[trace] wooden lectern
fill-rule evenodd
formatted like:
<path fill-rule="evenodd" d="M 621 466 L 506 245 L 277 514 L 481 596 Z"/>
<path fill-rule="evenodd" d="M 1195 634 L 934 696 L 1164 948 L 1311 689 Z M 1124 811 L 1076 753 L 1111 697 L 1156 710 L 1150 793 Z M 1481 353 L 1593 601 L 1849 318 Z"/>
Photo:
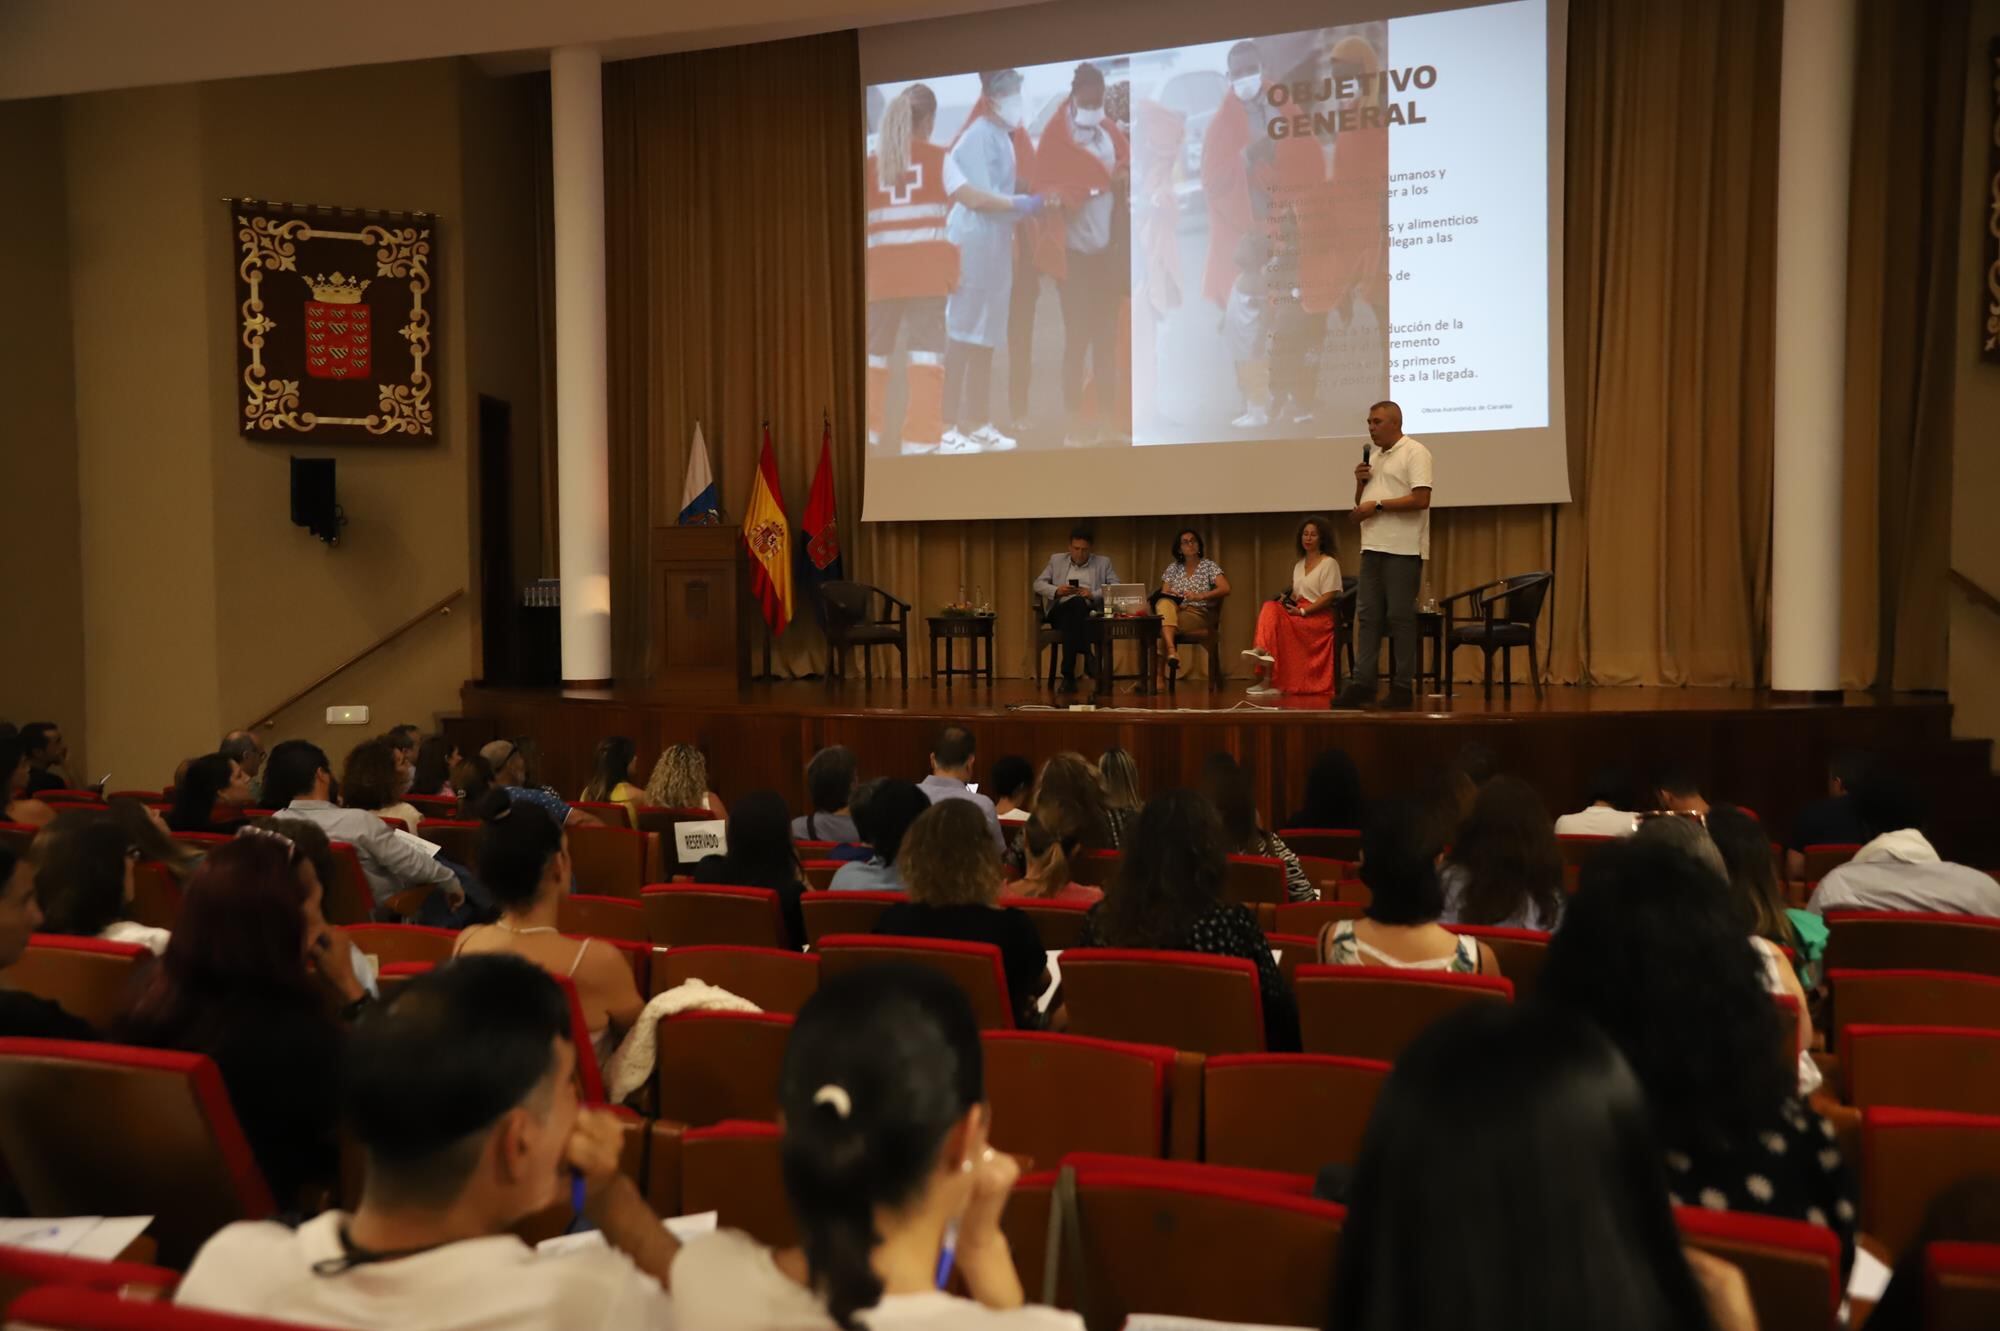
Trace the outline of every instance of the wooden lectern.
<path fill-rule="evenodd" d="M 741 611 L 746 594 L 745 554 L 739 525 L 663 525 L 652 528 L 650 546 L 650 581 L 652 648 L 648 683 L 674 689 L 733 689 L 748 676 L 747 620 Z"/>

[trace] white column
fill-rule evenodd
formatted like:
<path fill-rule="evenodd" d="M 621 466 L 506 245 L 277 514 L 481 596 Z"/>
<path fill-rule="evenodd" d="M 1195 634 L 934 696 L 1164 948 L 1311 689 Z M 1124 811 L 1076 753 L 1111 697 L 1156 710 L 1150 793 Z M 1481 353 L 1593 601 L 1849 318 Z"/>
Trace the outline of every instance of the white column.
<path fill-rule="evenodd" d="M 551 52 L 557 462 L 562 658 L 562 677 L 568 682 L 611 678 L 608 470 L 607 352 L 601 60 L 594 48 L 564 47 Z"/>
<path fill-rule="evenodd" d="M 1777 191 L 1771 682 L 1776 690 L 1837 690 L 1840 680 L 1840 592 L 1842 568 L 1842 480 L 1850 153 L 1854 107 L 1856 0 L 1787 0 L 1784 6 Z"/>

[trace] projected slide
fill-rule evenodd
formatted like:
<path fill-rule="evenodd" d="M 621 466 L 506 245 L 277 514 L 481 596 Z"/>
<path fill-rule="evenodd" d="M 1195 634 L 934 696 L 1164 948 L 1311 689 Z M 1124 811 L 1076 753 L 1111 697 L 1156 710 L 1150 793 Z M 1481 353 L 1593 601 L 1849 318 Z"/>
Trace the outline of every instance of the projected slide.
<path fill-rule="evenodd" d="M 1549 34 L 1545 0 L 1515 2 L 991 68 L 974 49 L 932 74 L 869 85 L 864 183 L 869 517 L 927 517 L 939 504 L 931 485 L 955 474 L 979 477 L 981 513 L 1036 515 L 1057 475 L 1149 477 L 1095 506 L 1097 512 L 1338 507 L 1350 459 L 1299 493 L 1301 443 L 1362 438 L 1369 404 L 1393 397 L 1416 437 L 1483 436 L 1524 446 L 1508 460 L 1483 459 L 1475 470 L 1508 477 L 1488 498 L 1439 491 L 1439 503 L 1568 498 L 1559 438 L 1548 449 L 1552 393 Z"/>

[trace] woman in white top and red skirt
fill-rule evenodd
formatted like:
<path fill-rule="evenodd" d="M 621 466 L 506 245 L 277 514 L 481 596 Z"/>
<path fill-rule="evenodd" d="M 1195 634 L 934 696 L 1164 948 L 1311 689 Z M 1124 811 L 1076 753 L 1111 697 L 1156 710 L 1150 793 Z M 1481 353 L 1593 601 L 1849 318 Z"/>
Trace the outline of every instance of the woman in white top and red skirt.
<path fill-rule="evenodd" d="M 1258 695 L 1282 693 L 1332 693 L 1336 644 L 1334 607 L 1342 588 L 1341 572 L 1333 553 L 1332 527 L 1326 516 L 1308 515 L 1298 527 L 1296 546 L 1301 557 L 1294 567 L 1290 592 L 1262 605 L 1253 645 L 1243 653 L 1259 662 L 1258 671 L 1264 678 L 1249 691 Z"/>

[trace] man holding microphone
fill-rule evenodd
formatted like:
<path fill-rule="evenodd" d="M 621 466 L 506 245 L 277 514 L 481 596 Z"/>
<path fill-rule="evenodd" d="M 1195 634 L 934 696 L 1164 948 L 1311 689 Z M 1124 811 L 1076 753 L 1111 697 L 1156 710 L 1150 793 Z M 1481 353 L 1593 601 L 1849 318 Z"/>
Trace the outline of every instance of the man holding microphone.
<path fill-rule="evenodd" d="M 1367 419 L 1369 439 L 1356 472 L 1355 504 L 1349 515 L 1362 531 L 1362 556 L 1357 599 L 1354 677 L 1332 702 L 1333 708 L 1358 708 L 1375 702 L 1379 655 L 1385 617 L 1391 637 L 1393 673 L 1387 700 L 1391 707 L 1411 707 L 1418 660 L 1416 602 L 1429 549 L 1429 511 L 1432 495 L 1432 457 L 1425 445 L 1403 434 L 1402 410 L 1396 402 L 1384 400 L 1371 406 Z"/>

